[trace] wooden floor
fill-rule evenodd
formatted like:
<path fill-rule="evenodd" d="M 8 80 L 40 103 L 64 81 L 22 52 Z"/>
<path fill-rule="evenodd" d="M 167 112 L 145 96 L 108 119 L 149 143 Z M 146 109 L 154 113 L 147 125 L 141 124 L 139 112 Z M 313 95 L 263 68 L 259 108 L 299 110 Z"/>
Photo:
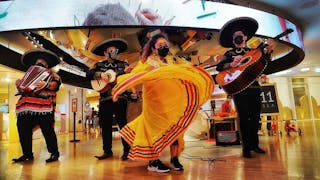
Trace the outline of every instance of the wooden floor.
<path fill-rule="evenodd" d="M 11 159 L 21 155 L 19 143 L 15 143 L 1 142 L 0 149 L 0 179 L 52 179 L 56 180 L 85 179 L 161 179 L 188 179 L 192 180 L 197 179 L 201 180 L 212 179 L 266 179 L 270 180 L 299 179 L 320 179 L 320 121 L 315 120 L 313 121 L 299 121 L 296 126 L 302 129 L 302 137 L 295 133 L 291 133 L 291 135 L 275 136 L 260 136 L 260 144 L 268 153 L 264 155 L 254 154 L 252 159 L 245 159 L 241 157 L 241 145 L 224 147 L 216 146 L 215 143 L 204 140 L 200 141 L 190 141 L 186 142 L 186 147 L 180 158 L 181 163 L 184 165 L 185 170 L 181 172 L 172 171 L 168 173 L 162 173 L 148 172 L 147 168 L 147 162 L 143 161 L 121 161 L 120 157 L 122 153 L 119 137 L 116 133 L 114 137 L 113 148 L 114 156 L 110 159 L 98 161 L 93 156 L 102 154 L 101 138 L 102 137 L 78 132 L 76 136 L 81 142 L 73 143 L 69 141 L 73 139 L 73 133 L 58 136 L 59 149 L 61 154 L 59 161 L 48 164 L 45 163 L 45 159 L 49 157 L 44 140 L 41 138 L 33 141 L 33 147 L 35 159 L 32 163 L 18 164 L 12 164 Z M 169 152 L 165 151 L 161 158 L 163 162 L 169 165 Z"/>

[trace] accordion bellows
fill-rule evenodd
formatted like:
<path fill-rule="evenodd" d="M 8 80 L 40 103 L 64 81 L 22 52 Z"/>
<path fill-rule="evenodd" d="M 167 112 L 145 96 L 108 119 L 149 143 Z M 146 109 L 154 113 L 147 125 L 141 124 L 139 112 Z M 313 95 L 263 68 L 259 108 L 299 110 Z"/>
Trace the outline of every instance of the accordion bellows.
<path fill-rule="evenodd" d="M 24 92 L 38 91 L 44 88 L 46 86 L 39 88 L 36 89 L 36 86 L 39 81 L 46 81 L 47 83 L 50 81 L 51 77 L 51 72 L 49 69 L 39 66 L 30 66 L 29 68 L 21 80 L 20 84 L 19 85 L 19 92 L 25 93 Z"/>

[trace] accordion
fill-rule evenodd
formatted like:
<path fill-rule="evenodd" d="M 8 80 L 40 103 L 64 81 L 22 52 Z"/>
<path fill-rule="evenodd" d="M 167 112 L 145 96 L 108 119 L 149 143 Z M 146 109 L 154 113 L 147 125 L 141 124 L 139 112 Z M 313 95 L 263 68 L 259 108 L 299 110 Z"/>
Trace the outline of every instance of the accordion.
<path fill-rule="evenodd" d="M 47 84 L 52 78 L 51 74 L 51 70 L 48 69 L 43 67 L 34 65 L 35 66 L 30 66 L 18 85 L 19 92 L 21 93 L 36 92 L 44 88 Z M 37 88 L 37 86 L 36 85 L 41 81 L 45 81 L 46 83 L 43 87 Z"/>

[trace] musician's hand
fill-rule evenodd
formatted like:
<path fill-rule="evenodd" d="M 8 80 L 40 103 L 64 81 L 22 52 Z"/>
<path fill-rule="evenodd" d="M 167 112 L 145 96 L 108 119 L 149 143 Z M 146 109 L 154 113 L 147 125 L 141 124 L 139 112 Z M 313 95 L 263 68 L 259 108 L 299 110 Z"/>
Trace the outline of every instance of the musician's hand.
<path fill-rule="evenodd" d="M 41 80 L 42 81 L 40 81 L 36 84 L 36 88 L 40 88 L 45 87 L 47 83 L 46 82 Z"/>
<path fill-rule="evenodd" d="M 259 78 L 258 76 L 258 80 L 261 84 L 265 84 L 267 81 L 267 75 L 263 74 L 261 74 Z"/>
<path fill-rule="evenodd" d="M 132 70 L 134 68 L 129 66 L 125 68 L 124 71 L 126 73 L 130 73 Z"/>
<path fill-rule="evenodd" d="M 267 54 L 271 54 L 273 52 L 275 45 L 275 41 L 272 39 L 267 39 L 267 42 L 266 42 L 268 46 L 264 49 L 266 49 L 265 53 Z"/>
<path fill-rule="evenodd" d="M 111 79 L 110 78 L 107 73 L 101 73 L 101 79 L 107 82 Z"/>
<path fill-rule="evenodd" d="M 242 56 L 238 55 L 240 56 L 236 56 L 233 61 L 234 62 L 230 63 L 230 67 L 234 68 L 235 67 L 239 66 L 241 61 Z"/>
<path fill-rule="evenodd" d="M 133 92 L 132 92 L 130 96 L 131 96 L 131 99 L 137 99 L 138 98 L 137 93 Z"/>

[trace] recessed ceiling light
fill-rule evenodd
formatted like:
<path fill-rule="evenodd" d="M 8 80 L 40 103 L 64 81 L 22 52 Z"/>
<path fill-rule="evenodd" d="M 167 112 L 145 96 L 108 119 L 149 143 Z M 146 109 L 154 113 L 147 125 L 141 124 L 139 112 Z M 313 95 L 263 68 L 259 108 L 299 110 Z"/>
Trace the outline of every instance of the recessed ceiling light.
<path fill-rule="evenodd" d="M 302 68 L 301 70 L 302 72 L 309 71 L 311 69 L 309 68 Z"/>
<path fill-rule="evenodd" d="M 320 72 L 320 68 L 315 68 L 315 72 Z"/>
<path fill-rule="evenodd" d="M 291 72 L 292 72 L 291 68 L 290 70 L 286 70 L 275 73 L 275 75 L 282 75 L 287 74 Z"/>

